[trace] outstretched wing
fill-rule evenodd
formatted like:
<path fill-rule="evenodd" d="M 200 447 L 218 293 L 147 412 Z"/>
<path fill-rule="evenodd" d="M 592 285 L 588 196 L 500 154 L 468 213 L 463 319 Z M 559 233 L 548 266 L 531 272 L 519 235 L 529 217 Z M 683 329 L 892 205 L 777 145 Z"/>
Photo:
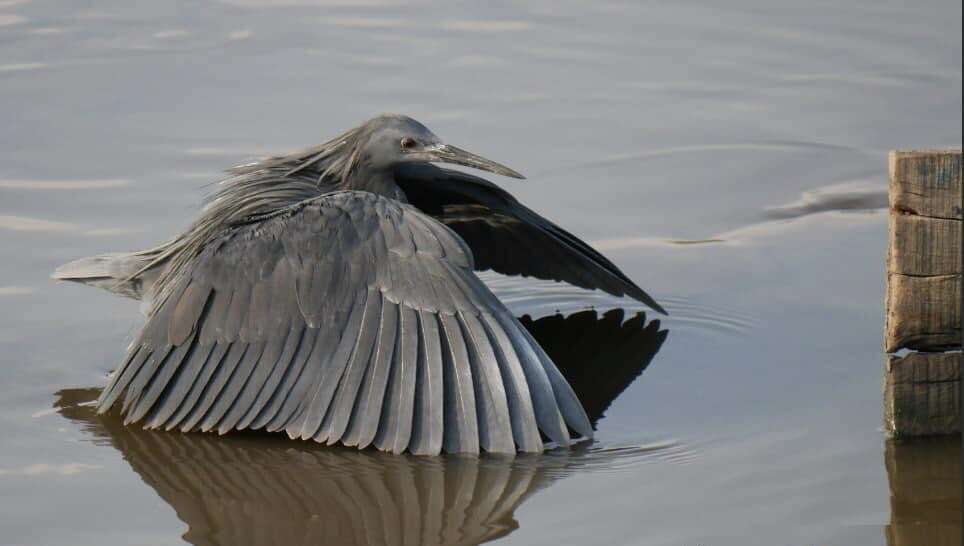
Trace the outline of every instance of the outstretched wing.
<path fill-rule="evenodd" d="M 475 258 L 476 271 L 490 269 L 503 274 L 528 276 L 548 280 L 562 281 L 582 288 L 599 289 L 616 296 L 629 296 L 664 314 L 665 310 L 606 258 L 583 241 L 521 204 L 507 192 L 489 181 L 466 173 L 434 166 L 418 164 L 405 166 L 396 172 L 396 179 L 411 204 L 452 228 L 470 247 Z"/>
<path fill-rule="evenodd" d="M 237 429 L 285 430 L 292 438 L 416 453 L 543 450 L 540 432 L 561 445 L 570 443 L 569 428 L 587 437 L 593 434 L 585 412 L 566 381 L 540 347 L 475 275 L 471 252 L 454 232 L 410 206 L 369 193 L 348 191 L 323 195 L 231 230 L 188 263 L 161 295 L 150 317 L 99 400 L 101 413 L 121 399 L 125 421 L 155 428 L 225 432 Z"/>

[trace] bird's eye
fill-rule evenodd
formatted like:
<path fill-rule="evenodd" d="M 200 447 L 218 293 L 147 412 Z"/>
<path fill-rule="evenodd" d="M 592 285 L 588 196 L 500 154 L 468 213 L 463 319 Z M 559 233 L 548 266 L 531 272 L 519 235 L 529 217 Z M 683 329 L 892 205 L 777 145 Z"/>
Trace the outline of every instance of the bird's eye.
<path fill-rule="evenodd" d="M 417 143 L 413 138 L 409 137 L 405 137 L 401 139 L 400 144 L 401 148 L 405 150 L 409 150 L 416 147 Z"/>

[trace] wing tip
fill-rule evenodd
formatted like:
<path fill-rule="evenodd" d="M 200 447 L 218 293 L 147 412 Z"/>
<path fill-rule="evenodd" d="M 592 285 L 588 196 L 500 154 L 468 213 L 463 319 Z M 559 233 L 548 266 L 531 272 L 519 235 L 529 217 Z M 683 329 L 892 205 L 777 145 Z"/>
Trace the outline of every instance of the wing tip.
<path fill-rule="evenodd" d="M 628 295 L 634 299 L 643 303 L 658 313 L 664 316 L 669 316 L 669 312 L 651 296 L 640 288 L 634 284 L 630 284 L 631 288 L 628 292 Z"/>

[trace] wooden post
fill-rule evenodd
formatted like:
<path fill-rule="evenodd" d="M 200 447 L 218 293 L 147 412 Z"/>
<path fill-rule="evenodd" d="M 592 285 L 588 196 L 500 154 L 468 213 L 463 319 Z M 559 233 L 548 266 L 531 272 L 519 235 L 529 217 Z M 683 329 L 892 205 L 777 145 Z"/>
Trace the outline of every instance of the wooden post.
<path fill-rule="evenodd" d="M 885 350 L 889 353 L 910 349 L 907 355 L 888 354 L 885 366 L 884 395 L 884 416 L 887 433 L 893 436 L 907 436 L 960 433 L 961 429 L 962 312 L 964 305 L 962 282 L 964 251 L 964 184 L 962 178 L 964 159 L 960 150 L 937 151 L 898 151 L 890 153 L 890 207 L 885 330 Z"/>

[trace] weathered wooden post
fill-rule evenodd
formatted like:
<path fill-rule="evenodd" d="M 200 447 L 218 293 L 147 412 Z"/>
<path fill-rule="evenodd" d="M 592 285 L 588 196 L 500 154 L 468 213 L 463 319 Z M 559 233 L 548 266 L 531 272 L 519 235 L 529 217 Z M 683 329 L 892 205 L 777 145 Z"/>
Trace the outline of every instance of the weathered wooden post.
<path fill-rule="evenodd" d="M 890 179 L 889 192 L 890 206 L 886 301 L 885 350 L 889 353 L 886 358 L 884 388 L 884 415 L 886 432 L 892 436 L 909 436 L 960 433 L 961 429 L 962 314 L 964 293 L 962 286 L 964 231 L 964 184 L 961 177 L 964 158 L 960 150 L 891 152 L 889 160 Z M 903 349 L 909 349 L 908 354 L 892 354 Z"/>

